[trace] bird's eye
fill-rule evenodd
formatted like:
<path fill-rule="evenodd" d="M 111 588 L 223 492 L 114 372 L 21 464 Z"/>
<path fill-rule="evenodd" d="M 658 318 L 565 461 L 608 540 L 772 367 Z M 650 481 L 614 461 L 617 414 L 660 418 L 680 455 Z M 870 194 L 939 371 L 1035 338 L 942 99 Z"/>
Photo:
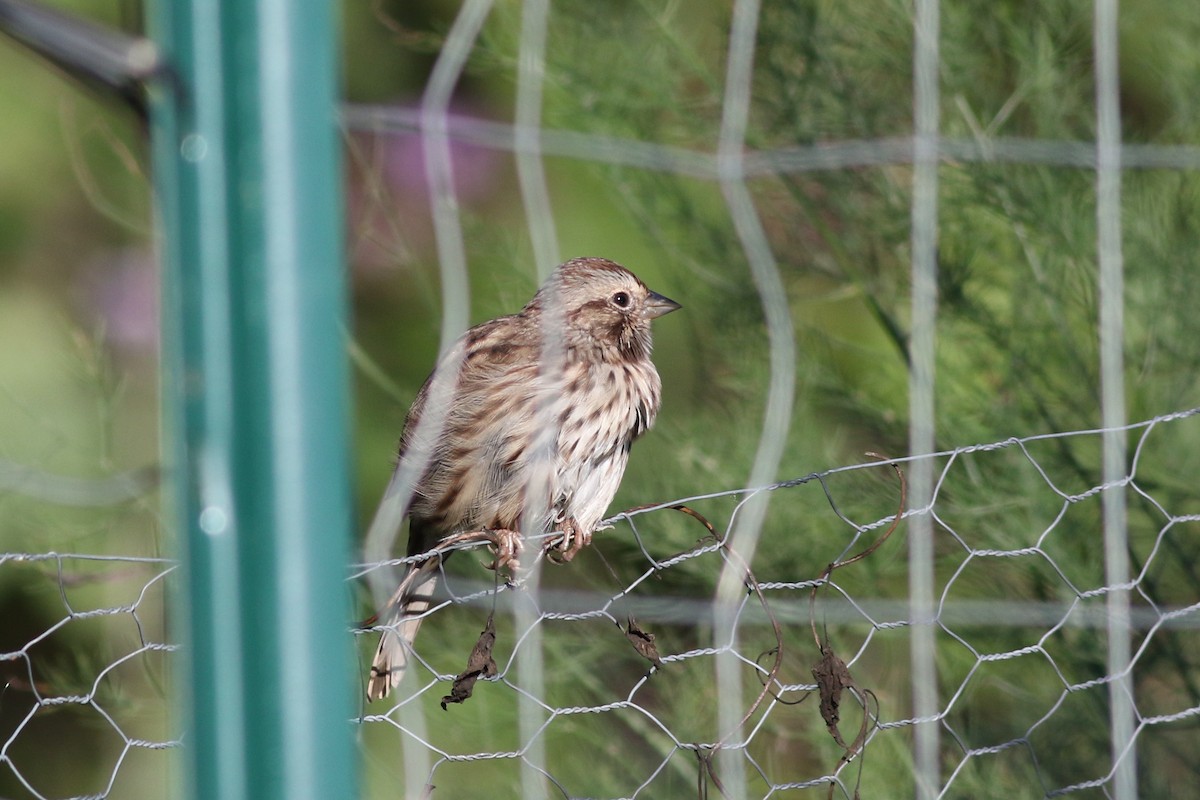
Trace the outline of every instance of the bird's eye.
<path fill-rule="evenodd" d="M 630 296 L 625 292 L 621 291 L 616 293 L 612 296 L 612 302 L 620 308 L 627 308 L 630 302 Z"/>

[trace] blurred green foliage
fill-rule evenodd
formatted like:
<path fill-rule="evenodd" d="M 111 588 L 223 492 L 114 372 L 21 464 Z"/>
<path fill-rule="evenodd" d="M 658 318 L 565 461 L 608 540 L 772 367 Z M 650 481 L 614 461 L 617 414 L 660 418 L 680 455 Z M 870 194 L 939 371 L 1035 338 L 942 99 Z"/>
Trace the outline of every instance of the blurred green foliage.
<path fill-rule="evenodd" d="M 143 135 L 119 108 L 77 88 L 3 40 L 0 47 L 0 459 L 52 474 L 103 477 L 156 459 L 156 364 L 154 330 L 152 218 Z M 937 437 L 941 448 L 1098 426 L 1095 174 L 1077 167 L 946 160 L 940 170 Z M 744 486 L 761 432 L 768 357 L 759 299 L 718 185 L 665 172 L 550 159 L 547 176 L 562 256 L 603 255 L 620 261 L 686 308 L 656 325 L 656 359 L 664 379 L 664 406 L 656 429 L 638 444 L 614 509 Z M 780 480 L 864 459 L 863 451 L 905 454 L 911 169 L 896 164 L 755 178 L 750 185 L 783 277 L 798 346 L 798 394 Z M 455 145 L 471 287 L 441 287 L 419 155 L 412 137 L 347 130 L 347 205 L 356 346 L 387 380 L 357 372 L 356 449 L 360 518 L 367 519 L 386 482 L 404 412 L 436 358 L 440 291 L 469 291 L 472 322 L 519 309 L 538 284 L 510 155 Z M 1108 772 L 1107 687 L 1063 694 L 1062 686 L 1104 676 L 1106 641 L 1093 627 L 957 626 L 939 636 L 939 681 L 953 735 L 943 736 L 948 776 L 966 749 L 1017 739 L 1054 708 L 1026 745 L 968 761 L 955 776 L 951 796 L 1033 796 Z M 644 0 L 560 0 L 551 4 L 543 124 L 711 152 L 720 135 L 728 20 L 728 5 Z M 1104 584 L 1099 503 L 1062 504 L 1041 473 L 1069 493 L 1100 483 L 1098 439 L 1076 436 L 998 452 L 961 456 L 939 492 L 938 587 L 947 601 L 1064 600 Z M 912 8 L 899 1 L 765 0 L 759 25 L 747 147 L 755 149 L 905 136 L 912 132 Z M 941 3 L 941 126 L 943 135 L 985 143 L 994 137 L 1091 141 L 1095 135 L 1091 3 Z M 1126 387 L 1130 420 L 1197 406 L 1200 370 L 1200 181 L 1193 170 L 1125 171 L 1121 208 L 1126 288 Z M 1199 140 L 1200 5 L 1191 0 L 1145 0 L 1123 4 L 1120 18 L 1122 135 L 1128 143 L 1195 145 Z M 1164 528 L 1160 506 L 1177 515 L 1200 513 L 1195 491 L 1200 431 L 1183 422 L 1148 437 L 1138 468 L 1129 521 L 1139 610 L 1195 604 L 1200 548 L 1195 521 Z M 560 716 L 544 734 L 552 773 L 573 794 L 630 795 L 667 758 L 647 797 L 694 794 L 696 762 L 642 715 Z M 344 3 L 345 95 L 351 101 L 414 106 L 459 4 L 449 1 Z M 0 552 L 76 552 L 152 555 L 171 550 L 152 498 L 83 512 L 0 492 Z M 548 627 L 548 704 L 589 705 L 625 696 L 646 670 L 618 633 L 600 621 Z M 774 493 L 755 570 L 760 580 L 810 579 L 848 546 L 852 534 L 815 483 Z M 455 98 L 455 113 L 511 120 L 520 40 L 521 4 L 496 4 Z M 1143 714 L 1170 713 L 1200 704 L 1200 649 L 1192 627 L 1138 633 L 1137 693 Z M 812 700 L 773 716 L 750 750 L 773 781 L 804 780 L 833 768 L 839 757 Z M 483 683 L 469 702 L 446 713 L 425 699 L 433 741 L 451 752 L 516 750 L 515 693 Z M 682 740 L 716 739 L 712 672 L 705 660 L 670 664 L 644 687 L 638 700 Z M 862 650 L 853 673 L 879 695 L 884 720 L 908 716 L 907 633 L 832 622 L 828 633 L 844 657 Z M 0 651 L 13 651 L 65 614 L 54 570 L 0 563 Z M 1142 731 L 1138 773 L 1145 796 L 1195 797 L 1197 728 L 1186 721 Z M 569 568 L 545 570 L 547 588 L 588 587 L 614 593 L 647 567 L 628 525 L 620 525 Z M 66 710 L 35 740 L 60 742 L 65 753 L 102 753 L 74 784 L 54 772 L 55 758 L 36 768 L 49 793 L 99 792 L 120 744 Z M 86 690 L 113 632 L 64 628 L 34 667 L 52 695 Z M 880 552 L 836 577 L 851 598 L 906 598 L 903 527 Z M 894 477 L 875 469 L 829 480 L 839 511 L 862 525 L 892 513 L 899 501 Z M 423 628 L 421 650 L 445 674 L 459 671 L 483 619 L 481 611 L 457 607 Z M 908 739 L 895 730 L 874 739 L 863 769 L 863 796 L 889 796 L 908 775 Z M 399 732 L 374 723 L 362 729 L 369 796 L 394 796 L 400 783 Z M 720 559 L 692 559 L 639 587 L 640 594 L 708 598 Z M 657 559 L 690 548 L 702 531 L 691 521 L 664 512 L 637 519 L 639 536 Z M 517 785 L 514 760 L 439 767 L 437 796 L 459 796 L 481 783 Z M 122 700 L 154 719 L 146 738 L 172 737 L 156 666 L 123 687 Z M 141 755 L 112 797 L 162 797 L 164 763 Z M 803 615 L 788 624 L 785 679 L 804 682 L 815 659 Z M 654 628 L 663 654 L 713 644 L 706 624 L 663 624 Z M 29 695 L 4 671 L 0 738 L 13 728 Z M 138 4 L 60 4 L 134 30 Z M 94 582 L 85 601 L 93 608 L 124 603 L 125 577 Z M 1031 547 L 1049 526 L 1040 557 L 968 558 L 967 550 Z M 976 656 L 1040 643 L 1050 655 L 981 663 Z M 736 506 L 726 497 L 697 504 L 722 529 Z M 507 659 L 518 633 L 502 625 L 497 657 Z M 460 575 L 481 578 L 475 557 L 450 562 Z M 24 797 L 22 786 L 0 772 L 0 795 Z M 755 628 L 746 653 L 772 644 Z M 158 618 L 151 639 L 169 639 Z M 1103 607 L 1090 597 L 1077 613 Z"/>

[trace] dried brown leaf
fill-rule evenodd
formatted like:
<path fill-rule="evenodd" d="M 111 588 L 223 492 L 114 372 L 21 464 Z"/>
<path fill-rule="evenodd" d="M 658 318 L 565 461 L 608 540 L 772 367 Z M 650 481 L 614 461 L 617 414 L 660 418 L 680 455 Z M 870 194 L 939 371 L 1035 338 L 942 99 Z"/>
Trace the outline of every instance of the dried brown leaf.
<path fill-rule="evenodd" d="M 641 629 L 634 617 L 630 615 L 627 619 L 627 626 L 624 632 L 626 637 L 638 653 L 648 660 L 657 668 L 661 668 L 663 664 L 655 643 L 655 635 Z"/>
<path fill-rule="evenodd" d="M 820 712 L 830 733 L 839 746 L 849 750 L 840 733 L 838 726 L 840 719 L 840 703 L 843 690 L 856 686 L 854 680 L 844 661 L 837 656 L 831 648 L 827 647 L 823 649 L 821 660 L 813 667 L 812 674 L 817 684 L 820 697 Z"/>
<path fill-rule="evenodd" d="M 486 624 L 469 656 L 467 668 L 455 678 L 450 694 L 441 698 L 441 706 L 445 711 L 449 703 L 462 703 L 472 695 L 474 686 L 478 679 L 495 676 L 498 671 L 496 663 L 492 656 L 492 652 L 496 637 L 493 615 L 489 614 Z"/>

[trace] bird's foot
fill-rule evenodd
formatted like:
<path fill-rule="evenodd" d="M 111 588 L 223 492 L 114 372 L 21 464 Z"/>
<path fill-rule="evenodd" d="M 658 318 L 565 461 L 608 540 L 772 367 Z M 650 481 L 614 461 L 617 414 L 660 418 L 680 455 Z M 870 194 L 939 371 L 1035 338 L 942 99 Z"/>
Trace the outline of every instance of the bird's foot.
<path fill-rule="evenodd" d="M 560 535 L 549 540 L 545 549 L 547 559 L 558 564 L 570 562 L 583 548 L 592 542 L 592 531 L 581 528 L 573 518 L 567 518 L 563 523 L 559 531 Z"/>
<path fill-rule="evenodd" d="M 504 529 L 484 530 L 484 535 L 490 543 L 489 548 L 495 557 L 492 563 L 483 565 L 489 569 L 506 572 L 510 575 L 515 575 L 520 568 L 519 556 L 524 547 L 523 538 L 519 531 Z"/>

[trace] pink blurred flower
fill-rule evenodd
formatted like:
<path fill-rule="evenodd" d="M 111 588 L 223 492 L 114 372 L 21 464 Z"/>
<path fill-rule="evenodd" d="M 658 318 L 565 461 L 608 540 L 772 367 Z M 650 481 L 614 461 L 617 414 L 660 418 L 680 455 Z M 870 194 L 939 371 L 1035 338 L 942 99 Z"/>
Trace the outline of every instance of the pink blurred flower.
<path fill-rule="evenodd" d="M 76 286 L 77 302 L 82 311 L 99 325 L 108 344 L 118 351 L 130 355 L 150 355 L 157 349 L 159 338 L 159 279 L 155 255 L 149 247 L 130 247 L 103 253 L 92 261 L 80 274 Z"/>

